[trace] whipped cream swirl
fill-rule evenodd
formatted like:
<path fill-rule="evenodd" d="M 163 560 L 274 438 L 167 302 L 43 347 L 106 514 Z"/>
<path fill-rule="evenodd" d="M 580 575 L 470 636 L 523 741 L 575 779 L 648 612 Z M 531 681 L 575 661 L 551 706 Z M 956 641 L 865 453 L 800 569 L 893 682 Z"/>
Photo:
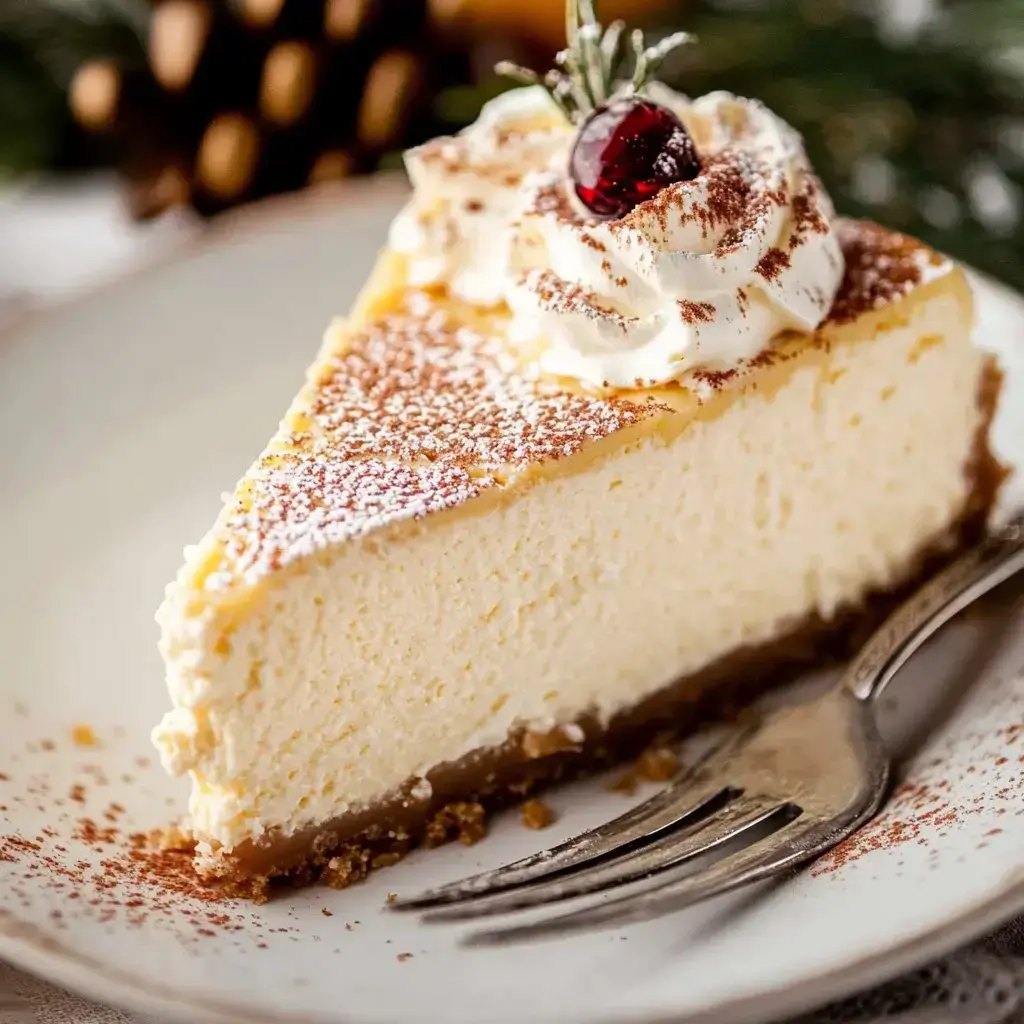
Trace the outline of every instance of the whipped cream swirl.
<path fill-rule="evenodd" d="M 494 306 L 504 301 L 507 283 L 509 227 L 524 206 L 524 182 L 531 174 L 565 163 L 573 132 L 565 117 L 540 86 L 511 90 L 485 105 L 476 123 L 458 136 L 440 138 L 406 152 L 405 162 L 414 190 L 413 200 L 392 224 L 389 243 L 393 250 L 409 255 L 409 283 L 415 287 L 444 285 L 458 299 L 480 306 Z"/>
<path fill-rule="evenodd" d="M 409 168 L 417 193 L 393 228 L 391 246 L 409 255 L 411 284 L 444 284 L 459 298 L 485 306 L 505 299 L 512 312 L 510 342 L 533 357 L 543 373 L 573 378 L 593 387 L 642 388 L 735 368 L 759 355 L 784 330 L 813 330 L 827 317 L 845 270 L 830 201 L 811 169 L 798 134 L 760 103 L 717 92 L 693 101 L 657 86 L 651 98 L 676 112 L 694 138 L 703 168 L 695 180 L 673 184 L 617 221 L 596 221 L 577 205 L 566 170 L 573 132 L 541 89 L 514 90 L 488 105 L 477 123 L 457 138 L 434 142 L 409 154 Z"/>

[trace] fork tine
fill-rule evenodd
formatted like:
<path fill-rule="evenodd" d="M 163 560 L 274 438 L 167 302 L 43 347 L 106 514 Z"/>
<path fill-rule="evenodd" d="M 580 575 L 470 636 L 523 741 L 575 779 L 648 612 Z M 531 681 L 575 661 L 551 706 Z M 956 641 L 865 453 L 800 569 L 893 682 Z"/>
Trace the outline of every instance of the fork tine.
<path fill-rule="evenodd" d="M 757 833 L 757 827 L 776 815 L 782 805 L 777 798 L 748 796 L 738 793 L 724 807 L 702 821 L 682 829 L 674 828 L 662 831 L 653 841 L 620 856 L 585 865 L 576 871 L 484 899 L 435 911 L 427 915 L 424 920 L 429 923 L 476 919 L 558 902 L 640 880 L 717 850 L 729 843 Z"/>
<path fill-rule="evenodd" d="M 721 807 L 732 792 L 721 783 L 701 785 L 701 771 L 709 763 L 741 745 L 753 728 L 752 724 L 733 732 L 720 742 L 712 745 L 696 762 L 659 793 L 609 822 L 572 838 L 561 844 L 498 868 L 388 904 L 390 910 L 411 911 L 452 904 L 504 892 L 557 873 L 567 873 L 583 865 L 648 841 L 666 828 L 695 823 Z"/>
<path fill-rule="evenodd" d="M 608 823 L 576 836 L 557 846 L 495 869 L 388 904 L 389 909 L 418 910 L 447 905 L 498 894 L 556 874 L 567 873 L 619 851 L 632 848 L 671 827 L 697 823 L 713 813 L 736 793 L 719 785 L 692 788 L 686 779 L 672 784 L 660 793 Z"/>
<path fill-rule="evenodd" d="M 767 837 L 722 859 L 704 871 L 667 881 L 615 899 L 541 921 L 473 933 L 462 941 L 465 946 L 495 946 L 546 937 L 554 937 L 588 929 L 620 926 L 644 921 L 683 909 L 774 876 L 810 860 L 859 827 L 860 817 L 837 831 L 835 821 L 805 821 L 801 818 L 793 818 Z"/>

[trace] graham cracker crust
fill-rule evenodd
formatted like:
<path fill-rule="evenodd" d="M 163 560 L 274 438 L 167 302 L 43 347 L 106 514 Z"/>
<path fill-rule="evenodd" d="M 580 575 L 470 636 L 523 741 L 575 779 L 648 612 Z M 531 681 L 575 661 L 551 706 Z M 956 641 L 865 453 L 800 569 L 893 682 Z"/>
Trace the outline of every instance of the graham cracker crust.
<path fill-rule="evenodd" d="M 732 717 L 753 701 L 811 667 L 849 658 L 893 609 L 956 553 L 979 539 L 1007 471 L 992 454 L 987 440 L 1003 377 L 994 360 L 988 360 L 977 400 L 983 416 L 965 472 L 970 490 L 961 517 L 948 533 L 926 545 L 903 586 L 869 595 L 861 606 L 848 608 L 828 622 L 815 616 L 769 644 L 738 650 L 701 671 L 677 681 L 603 725 L 591 715 L 549 734 L 518 732 L 500 746 L 479 750 L 456 762 L 439 765 L 428 774 L 430 796 L 411 782 L 385 801 L 289 836 L 271 831 L 257 841 L 248 841 L 231 851 L 215 850 L 212 857 L 197 858 L 197 871 L 244 896 L 263 900 L 277 887 L 321 882 L 340 889 L 363 879 L 370 871 L 396 863 L 416 846 L 432 847 L 455 839 L 470 845 L 485 835 L 487 813 L 559 782 L 595 772 L 639 755 L 654 742 L 662 744 L 693 732 L 700 726 Z"/>

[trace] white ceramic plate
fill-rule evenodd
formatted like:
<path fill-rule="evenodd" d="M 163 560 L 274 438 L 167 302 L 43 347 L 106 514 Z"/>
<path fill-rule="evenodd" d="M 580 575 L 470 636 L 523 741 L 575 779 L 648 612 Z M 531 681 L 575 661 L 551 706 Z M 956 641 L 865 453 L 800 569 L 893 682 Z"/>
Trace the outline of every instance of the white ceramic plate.
<path fill-rule="evenodd" d="M 76 820 L 88 814 L 103 827 L 106 808 L 124 830 L 165 824 L 184 794 L 148 762 L 148 730 L 166 705 L 152 614 L 186 544 L 200 536 L 218 507 L 218 495 L 244 471 L 293 393 L 328 318 L 347 307 L 372 260 L 393 207 L 370 192 L 351 202 L 233 234 L 171 265 L 150 271 L 28 325 L 0 344 L 0 539 L 0 939 L 0 957 L 97 998 L 180 1020 L 371 1022 L 392 1020 L 614 1022 L 760 1019 L 792 1013 L 897 973 L 1024 910 L 1024 616 L 1013 595 L 948 631 L 893 688 L 890 728 L 905 736 L 921 725 L 925 695 L 943 690 L 941 723 L 908 770 L 911 784 L 857 856 L 820 866 L 787 882 L 634 928 L 497 952 L 459 949 L 454 932 L 381 912 L 386 892 L 419 889 L 522 854 L 624 810 L 629 800 L 594 782 L 552 796 L 560 821 L 543 834 L 528 832 L 509 814 L 481 845 L 417 855 L 347 892 L 307 889 L 261 907 L 201 905 L 179 895 L 160 902 L 154 888 L 106 871 L 114 886 L 104 890 L 102 857 L 124 858 L 123 850 L 76 840 Z M 981 341 L 1002 347 L 1024 334 L 1024 302 L 994 286 L 980 282 Z M 1017 369 L 997 428 L 1004 457 L 1024 445 L 1024 395 Z M 87 722 L 101 740 L 97 748 L 75 746 L 70 731 Z M 39 850 L 26 849 L 10 836 L 38 840 Z"/>

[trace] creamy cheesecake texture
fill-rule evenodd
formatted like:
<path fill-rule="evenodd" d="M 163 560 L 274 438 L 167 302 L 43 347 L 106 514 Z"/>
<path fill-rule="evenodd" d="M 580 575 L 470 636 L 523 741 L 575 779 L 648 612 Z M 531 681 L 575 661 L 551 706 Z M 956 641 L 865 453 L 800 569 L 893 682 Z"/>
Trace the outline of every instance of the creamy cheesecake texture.
<path fill-rule="evenodd" d="M 206 868 L 244 841 L 291 834 L 381 802 L 406 785 L 425 798 L 432 767 L 502 743 L 516 731 L 563 730 L 569 742 L 586 712 L 604 720 L 731 653 L 783 635 L 811 616 L 829 618 L 912 575 L 924 548 L 949 542 L 972 496 L 968 467 L 985 421 L 978 399 L 984 359 L 970 342 L 971 296 L 963 274 L 908 239 L 865 224 L 840 227 L 847 272 L 829 321 L 813 334 L 789 335 L 737 369 L 695 372 L 684 385 L 601 396 L 530 379 L 511 360 L 505 344 L 508 313 L 479 311 L 406 288 L 402 261 L 388 254 L 352 322 L 332 329 L 306 386 L 270 446 L 169 588 L 158 616 L 173 708 L 153 734 L 167 770 L 192 775 L 191 819 Z"/>

